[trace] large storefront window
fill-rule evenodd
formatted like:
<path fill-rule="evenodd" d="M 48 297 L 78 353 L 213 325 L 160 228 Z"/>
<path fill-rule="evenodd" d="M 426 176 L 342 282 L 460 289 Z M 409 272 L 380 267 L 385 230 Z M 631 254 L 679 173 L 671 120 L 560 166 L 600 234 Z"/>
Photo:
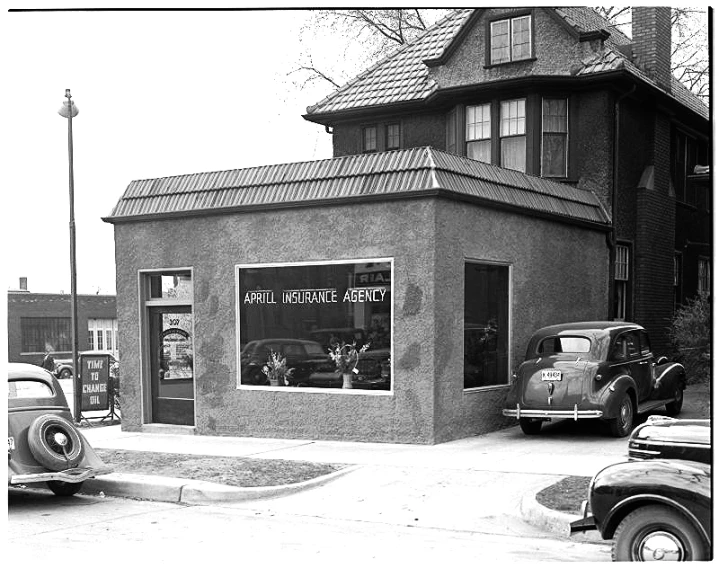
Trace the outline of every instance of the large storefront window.
<path fill-rule="evenodd" d="M 507 384 L 508 380 L 509 305 L 509 267 L 505 266 L 467 262 L 465 269 L 464 388 L 484 387 Z"/>
<path fill-rule="evenodd" d="M 272 352 L 281 354 L 292 373 L 279 381 L 279 387 L 350 388 L 328 353 L 334 347 L 354 344 L 359 351 L 366 346 L 352 372 L 351 389 L 391 390 L 391 345 L 392 299 L 391 294 L 392 264 L 390 260 L 380 260 L 317 264 L 239 266 L 237 275 L 240 358 L 240 386 L 270 386 L 270 381 L 263 370 Z"/>

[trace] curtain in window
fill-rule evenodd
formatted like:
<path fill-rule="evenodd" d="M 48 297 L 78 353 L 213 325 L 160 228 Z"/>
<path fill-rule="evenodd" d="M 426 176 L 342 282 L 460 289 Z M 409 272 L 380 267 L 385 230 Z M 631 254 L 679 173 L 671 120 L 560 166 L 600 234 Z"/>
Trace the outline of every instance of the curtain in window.
<path fill-rule="evenodd" d="M 501 165 L 506 168 L 523 172 L 526 172 L 526 123 L 525 102 L 524 98 L 514 100 L 500 102 L 500 109 Z"/>
<path fill-rule="evenodd" d="M 567 173 L 567 99 L 543 99 L 543 128 L 542 151 L 542 175 L 546 177 L 566 177 Z"/>
<path fill-rule="evenodd" d="M 472 159 L 491 164 L 491 108 L 490 104 L 482 104 L 484 105 L 468 106 L 466 110 L 466 126 L 467 156 Z"/>

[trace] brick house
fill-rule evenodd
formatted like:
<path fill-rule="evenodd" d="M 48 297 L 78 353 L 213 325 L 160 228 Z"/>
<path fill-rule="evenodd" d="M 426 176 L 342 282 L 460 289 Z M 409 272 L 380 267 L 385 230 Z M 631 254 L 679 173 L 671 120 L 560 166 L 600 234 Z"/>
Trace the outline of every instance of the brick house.
<path fill-rule="evenodd" d="M 8 360 L 12 362 L 22 362 L 40 365 L 46 352 L 50 351 L 55 358 L 70 358 L 72 354 L 71 337 L 71 298 L 69 294 L 35 293 L 28 291 L 26 278 L 20 278 L 20 289 L 9 290 L 7 294 L 8 306 Z M 105 351 L 118 357 L 116 299 L 115 295 L 87 295 L 81 294 L 77 296 L 78 334 L 78 351 L 93 350 Z"/>
<path fill-rule="evenodd" d="M 304 118 L 326 125 L 334 140 L 333 159 L 131 181 L 106 221 L 115 225 L 117 297 L 123 379 L 123 430 L 181 431 L 195 434 L 426 443 L 436 443 L 490 431 L 509 423 L 500 414 L 513 369 L 522 359 L 529 335 L 538 327 L 557 322 L 632 315 L 656 334 L 673 307 L 674 199 L 670 194 L 669 169 L 653 140 L 662 138 L 668 155 L 675 117 L 682 116 L 682 137 L 707 132 L 706 109 L 683 89 L 678 97 L 660 88 L 647 70 L 627 58 L 630 42 L 585 9 L 460 10 L 310 109 Z M 326 350 L 340 341 L 369 346 L 346 378 L 336 371 Z M 273 384 L 261 371 L 271 351 L 280 352 L 294 370 L 291 376 Z M 494 50 L 484 48 L 495 38 L 503 37 Z M 677 156 L 674 169 L 690 170 Z"/>
<path fill-rule="evenodd" d="M 669 347 L 666 331 L 676 304 L 710 288 L 711 236 L 711 184 L 707 176 L 693 176 L 696 165 L 709 165 L 709 109 L 672 76 L 670 68 L 671 42 L 670 8 L 642 7 L 632 9 L 632 40 L 588 7 L 555 8 L 504 8 L 456 10 L 426 33 L 307 110 L 305 119 L 325 125 L 332 136 L 335 156 L 426 145 L 597 193 L 610 213 L 613 228 L 607 253 L 614 268 L 610 276 L 606 317 L 634 321 L 646 325 L 660 350 Z"/>

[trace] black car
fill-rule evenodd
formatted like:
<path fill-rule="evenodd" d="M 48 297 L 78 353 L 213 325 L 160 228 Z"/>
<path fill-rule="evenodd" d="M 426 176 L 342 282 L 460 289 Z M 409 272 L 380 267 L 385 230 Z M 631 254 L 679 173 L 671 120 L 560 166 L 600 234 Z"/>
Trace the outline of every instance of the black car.
<path fill-rule="evenodd" d="M 712 455 L 710 419 L 679 419 L 663 416 L 650 416 L 645 423 L 635 428 L 629 438 L 628 447 L 629 460 L 664 459 L 682 459 L 711 464 Z"/>
<path fill-rule="evenodd" d="M 513 383 L 502 411 L 502 415 L 517 418 L 524 434 L 539 434 L 543 421 L 554 419 L 599 419 L 604 421 L 612 435 L 625 438 L 632 430 L 635 416 L 663 406 L 671 416 L 681 412 L 686 381 L 684 368 L 681 364 L 669 362 L 665 357 L 654 357 L 647 331 L 636 323 L 605 321 L 600 322 L 574 322 L 549 326 L 538 330 L 529 341 L 525 358 L 513 377 Z"/>
<path fill-rule="evenodd" d="M 292 375 L 288 380 L 290 386 L 296 386 L 307 381 L 308 377 L 318 369 L 326 368 L 333 369 L 334 367 L 328 354 L 319 343 L 314 341 L 285 338 L 273 338 L 249 342 L 240 353 L 241 377 L 241 385 L 268 385 L 269 381 L 262 370 L 268 359 L 271 352 L 276 352 L 286 358 L 287 367 L 293 369 Z"/>
<path fill-rule="evenodd" d="M 596 474 L 590 484 L 588 501 L 583 504 L 583 518 L 569 524 L 571 533 L 598 529 L 603 539 L 613 539 L 612 556 L 613 561 L 645 561 L 658 560 L 688 561 L 707 560 L 711 558 L 711 522 L 712 518 L 711 465 L 687 460 L 646 460 L 613 464 Z"/>
<path fill-rule="evenodd" d="M 80 490 L 84 481 L 99 475 L 111 473 L 112 469 L 103 462 L 74 423 L 63 391 L 58 379 L 46 370 L 34 365 L 22 363 L 9 363 L 7 377 L 8 405 L 8 486 L 23 486 L 29 484 L 45 483 L 57 496 L 72 496 Z"/>

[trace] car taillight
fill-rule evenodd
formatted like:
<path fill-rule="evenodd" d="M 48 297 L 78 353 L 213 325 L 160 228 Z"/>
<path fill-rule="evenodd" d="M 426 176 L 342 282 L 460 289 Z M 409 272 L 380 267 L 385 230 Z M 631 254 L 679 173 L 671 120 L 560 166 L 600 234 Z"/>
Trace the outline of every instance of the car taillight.
<path fill-rule="evenodd" d="M 13 436 L 8 436 L 8 454 L 9 456 L 13 450 L 14 452 L 15 448 L 15 441 Z"/>

